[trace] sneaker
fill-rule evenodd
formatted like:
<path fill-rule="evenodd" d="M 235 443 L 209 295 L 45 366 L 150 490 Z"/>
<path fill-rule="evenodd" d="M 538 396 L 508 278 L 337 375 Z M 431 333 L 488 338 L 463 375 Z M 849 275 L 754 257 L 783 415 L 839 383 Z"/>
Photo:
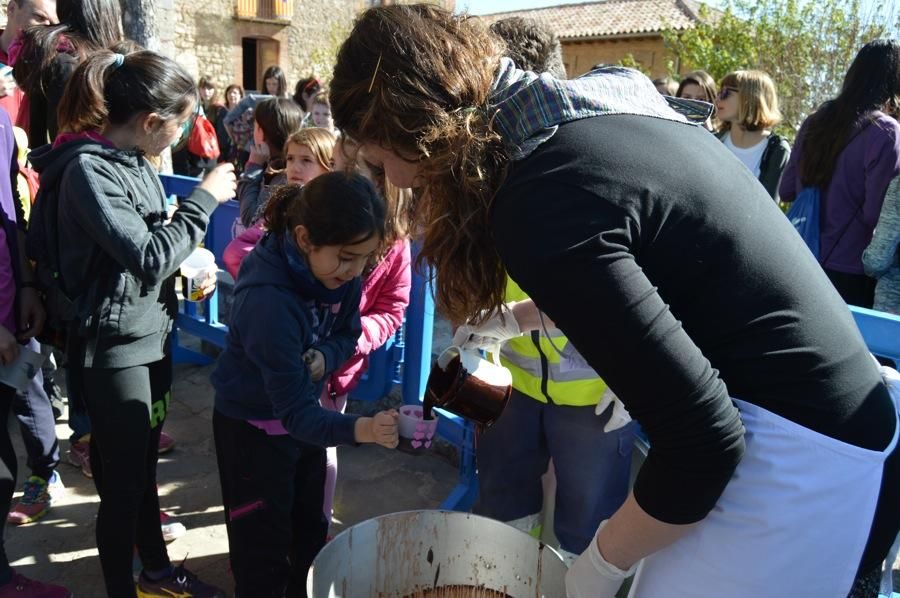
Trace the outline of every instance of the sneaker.
<path fill-rule="evenodd" d="M 34 522 L 44 516 L 50 509 L 52 502 L 48 481 L 36 476 L 30 476 L 24 485 L 24 494 L 8 514 L 7 520 L 9 524 L 20 525 Z M 61 487 L 61 482 L 55 472 L 51 478 L 56 477 L 56 484 Z"/>
<path fill-rule="evenodd" d="M 32 580 L 14 572 L 12 580 L 8 583 L 0 587 L 0 598 L 71 598 L 73 593 L 61 586 L 44 583 Z"/>
<path fill-rule="evenodd" d="M 172 450 L 176 443 L 174 439 L 169 435 L 164 432 L 161 432 L 160 437 L 158 448 L 158 454 L 163 454 L 168 452 Z"/>
<path fill-rule="evenodd" d="M 186 531 L 186 527 L 181 523 L 177 521 L 170 515 L 164 511 L 160 511 L 160 516 L 161 528 L 164 541 L 167 543 L 171 542 L 185 535 Z"/>
<path fill-rule="evenodd" d="M 93 478 L 90 460 L 90 451 L 89 440 L 81 440 L 70 445 L 67 457 L 70 464 L 81 469 L 83 475 L 89 478 Z"/>
<path fill-rule="evenodd" d="M 142 572 L 137 582 L 136 587 L 138 598 L 172 598 L 176 596 L 180 598 L 225 598 L 226 594 L 223 590 L 199 580 L 197 576 L 186 569 L 182 565 L 174 568 L 173 574 L 163 580 L 152 581 Z"/>
<path fill-rule="evenodd" d="M 60 387 L 53 382 L 47 383 L 45 380 L 44 389 L 50 401 L 55 420 L 60 418 L 65 408 L 65 403 L 62 397 Z"/>
<path fill-rule="evenodd" d="M 51 496 L 56 492 L 66 489 L 57 470 L 54 470 L 48 482 L 48 486 Z"/>

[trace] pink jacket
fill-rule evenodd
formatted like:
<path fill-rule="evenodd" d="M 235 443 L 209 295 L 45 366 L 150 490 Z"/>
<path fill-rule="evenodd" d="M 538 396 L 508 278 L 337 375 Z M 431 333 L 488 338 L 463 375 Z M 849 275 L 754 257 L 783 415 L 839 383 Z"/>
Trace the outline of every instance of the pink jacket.
<path fill-rule="evenodd" d="M 262 227 L 262 222 L 261 220 L 245 230 L 228 244 L 223 252 L 223 261 L 227 272 L 236 280 L 241 263 L 248 253 L 249 254 L 263 236 L 265 232 Z"/>
<path fill-rule="evenodd" d="M 409 241 L 400 239 L 368 275 L 363 283 L 360 310 L 362 330 L 354 355 L 342 366 L 332 374 L 327 389 L 339 396 L 347 394 L 357 386 L 360 378 L 368 367 L 368 355 L 381 347 L 401 327 L 405 310 L 408 305 L 411 285 L 411 257 Z M 260 221 L 235 238 L 224 250 L 223 259 L 227 271 L 236 279 L 242 261 L 262 237 L 264 233 Z"/>
<path fill-rule="evenodd" d="M 396 332 L 402 324 L 404 312 L 409 303 L 411 280 L 411 256 L 409 242 L 404 239 L 396 242 L 387 254 L 375 267 L 364 280 L 360 305 L 362 333 L 358 341 L 355 353 L 343 366 L 333 373 L 329 381 L 329 390 L 337 395 L 347 394 L 357 386 L 360 378 L 368 367 L 368 355 L 383 346 Z"/>

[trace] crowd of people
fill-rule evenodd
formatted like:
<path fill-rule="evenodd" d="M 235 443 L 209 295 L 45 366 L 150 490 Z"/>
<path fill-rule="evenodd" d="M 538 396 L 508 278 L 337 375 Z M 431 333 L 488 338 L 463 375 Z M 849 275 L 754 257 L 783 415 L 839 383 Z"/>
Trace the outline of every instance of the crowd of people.
<path fill-rule="evenodd" d="M 7 365 L 27 351 L 45 355 L 44 367 L 23 390 L 0 384 L 0 421 L 17 414 L 31 469 L 21 499 L 12 505 L 18 465 L 8 432 L 0 434 L 0 503 L 10 524 L 31 523 L 46 514 L 61 483 L 53 409 L 61 410 L 56 365 L 64 365 L 70 428 L 68 460 L 94 481 L 100 500 L 95 537 L 109 597 L 219 597 L 226 593 L 169 560 L 165 544 L 186 530 L 159 508 L 156 459 L 176 442 L 163 432 L 174 380 L 169 340 L 177 307 L 175 273 L 203 238 L 215 208 L 235 197 L 240 218 L 220 264 L 235 280 L 226 345 L 210 378 L 215 391 L 213 428 L 235 593 L 240 596 L 305 596 L 306 571 L 328 538 L 337 476 L 337 444 L 399 445 L 396 410 L 365 417 L 344 412 L 372 354 L 400 328 L 410 295 L 412 230 L 421 241 L 421 258 L 436 269 L 436 302 L 456 327 L 454 345 L 495 352 L 512 375 L 513 391 L 504 415 L 477 440 L 480 494 L 473 510 L 539 536 L 547 475 L 555 479 L 554 531 L 570 568 L 565 589 L 570 598 L 611 598 L 631 574 L 633 596 L 774 595 L 771 584 L 826 596 L 876 597 L 883 561 L 900 528 L 897 396 L 863 344 L 846 304 L 900 314 L 900 42 L 877 39 L 859 50 L 837 96 L 810 115 L 791 144 L 775 130 L 781 122 L 776 85 L 764 71 L 739 69 L 716 81 L 703 69 L 655 82 L 630 69 L 599 65 L 583 77 L 567 79 L 558 37 L 536 22 L 514 17 L 485 26 L 428 5 L 378 7 L 362 13 L 342 46 L 329 85 L 309 76 L 291 87 L 280 66 L 264 71 L 260 93 L 191 76 L 178 63 L 125 39 L 118 0 L 10 0 L 0 42 L 0 62 L 13 68 L 0 91 L 0 187 L 0 360 Z M 820 245 L 814 256 L 783 211 L 810 187 L 821 195 Z M 0 544 L 0 596 L 64 598 L 70 591 L 14 573 Z M 191 194 L 170 207 L 156 176 L 167 150 L 175 172 L 202 179 Z M 652 448 L 633 486 L 629 484 L 636 425 L 639 421 Z M 209 297 L 218 279 L 210 274 L 200 287 Z M 131 566 L 135 549 L 143 567 L 136 580 Z"/>

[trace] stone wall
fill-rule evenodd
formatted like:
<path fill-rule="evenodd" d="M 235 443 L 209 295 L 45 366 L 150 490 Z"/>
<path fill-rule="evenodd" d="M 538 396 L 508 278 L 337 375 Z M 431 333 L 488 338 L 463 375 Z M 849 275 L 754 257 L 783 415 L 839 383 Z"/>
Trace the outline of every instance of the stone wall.
<path fill-rule="evenodd" d="M 233 82 L 241 83 L 243 76 L 241 40 L 246 37 L 274 41 L 277 45 L 277 64 L 285 70 L 290 88 L 300 78 L 315 70 L 325 71 L 325 67 L 313 69 L 314 62 L 330 65 L 337 46 L 349 30 L 353 18 L 362 7 L 362 0 L 294 0 L 294 14 L 291 23 L 276 23 L 254 20 L 235 19 L 235 0 L 209 0 L 201 6 L 194 0 L 175 0 L 178 15 L 175 40 L 178 59 L 194 76 L 209 75 L 222 87 Z M 315 72 L 319 76 L 326 76 L 328 72 Z"/>

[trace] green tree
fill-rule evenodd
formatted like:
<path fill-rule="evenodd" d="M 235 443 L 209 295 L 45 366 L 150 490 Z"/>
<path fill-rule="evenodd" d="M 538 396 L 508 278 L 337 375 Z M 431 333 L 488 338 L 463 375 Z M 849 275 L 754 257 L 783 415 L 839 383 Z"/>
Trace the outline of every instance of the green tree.
<path fill-rule="evenodd" d="M 729 0 L 723 11 L 717 11 L 702 5 L 699 16 L 702 22 L 687 31 L 669 31 L 664 33 L 664 41 L 677 57 L 681 72 L 702 67 L 718 81 L 729 72 L 742 69 L 760 69 L 770 74 L 776 84 L 784 120 L 778 131 L 792 139 L 803 120 L 824 101 L 837 95 L 847 69 L 859 48 L 867 42 L 880 37 L 896 37 L 900 28 L 900 18 L 895 0 L 877 0 L 869 11 L 862 10 L 861 0 Z"/>

